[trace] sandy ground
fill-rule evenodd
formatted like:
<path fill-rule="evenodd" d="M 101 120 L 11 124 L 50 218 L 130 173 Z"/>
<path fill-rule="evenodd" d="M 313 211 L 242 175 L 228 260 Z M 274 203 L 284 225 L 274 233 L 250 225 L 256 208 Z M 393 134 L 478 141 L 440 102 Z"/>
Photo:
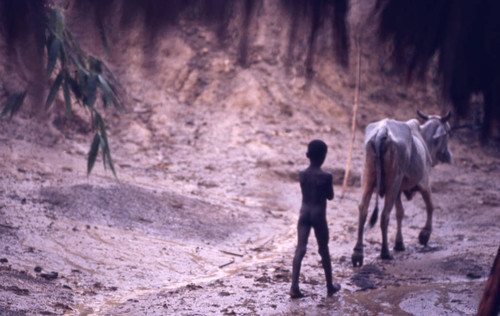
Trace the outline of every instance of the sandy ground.
<path fill-rule="evenodd" d="M 362 73 L 358 122 L 349 185 L 344 197 L 340 198 L 342 178 L 347 160 L 350 137 L 351 106 L 354 94 L 354 51 L 350 70 L 343 70 L 332 61 L 327 41 L 319 46 L 314 79 L 307 83 L 301 62 L 305 56 L 298 48 L 295 56 L 297 63 L 287 68 L 283 63 L 287 35 L 286 22 L 276 19 L 275 4 L 266 1 L 252 30 L 253 40 L 247 69 L 236 64 L 235 44 L 224 51 L 217 46 L 213 32 L 194 23 L 183 23 L 156 47 L 157 61 L 150 64 L 140 45 L 129 45 L 134 39 L 115 39 L 130 67 L 115 68 L 130 97 L 126 112 L 118 114 L 111 111 L 106 114 L 118 180 L 98 162 L 91 176 L 86 176 L 86 157 L 91 139 L 86 113 L 78 111 L 70 122 L 56 112 L 39 119 L 30 119 L 26 113 L 0 123 L 0 314 L 5 315 L 332 315 L 461 315 L 474 314 L 500 240 L 500 180 L 499 146 L 493 142 L 481 148 L 473 131 L 457 130 L 450 144 L 454 157 L 453 165 L 437 165 L 432 175 L 435 206 L 434 229 L 428 247 L 419 246 L 417 236 L 425 220 L 424 204 L 420 196 L 404 204 L 406 210 L 403 231 L 407 251 L 395 254 L 392 262 L 379 259 L 381 235 L 378 226 L 365 233 L 365 266 L 353 269 L 350 258 L 356 239 L 357 213 L 363 157 L 363 128 L 368 122 L 385 117 L 412 119 L 416 109 L 439 114 L 439 101 L 432 84 L 404 87 L 396 76 L 382 74 L 369 32 L 363 35 Z M 343 289 L 332 297 L 327 297 L 316 241 L 311 236 L 302 271 L 301 287 L 308 297 L 293 301 L 288 296 L 296 234 L 295 227 L 301 200 L 297 176 L 299 170 L 307 167 L 305 152 L 308 141 L 320 137 L 330 146 L 324 168 L 334 174 L 336 198 L 327 205 L 334 279 Z M 389 229 L 390 243 L 394 243 L 395 221 L 392 216 Z M 236 35 L 228 31 L 228 42 Z"/>

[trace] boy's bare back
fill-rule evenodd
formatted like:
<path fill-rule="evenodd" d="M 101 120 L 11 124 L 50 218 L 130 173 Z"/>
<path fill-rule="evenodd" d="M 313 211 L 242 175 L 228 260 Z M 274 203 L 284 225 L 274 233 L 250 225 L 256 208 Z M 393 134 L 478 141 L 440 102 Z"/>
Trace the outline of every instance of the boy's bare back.
<path fill-rule="evenodd" d="M 302 194 L 302 208 L 320 208 L 324 211 L 326 208 L 326 200 L 332 200 L 334 196 L 332 181 L 332 175 L 329 173 L 324 171 L 319 167 L 310 166 L 310 167 L 300 172 L 300 182 Z"/>

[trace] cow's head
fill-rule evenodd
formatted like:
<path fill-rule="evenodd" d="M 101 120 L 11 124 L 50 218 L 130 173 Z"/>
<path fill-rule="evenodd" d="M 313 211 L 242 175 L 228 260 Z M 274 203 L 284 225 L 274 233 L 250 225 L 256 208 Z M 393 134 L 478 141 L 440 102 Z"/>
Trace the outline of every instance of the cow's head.
<path fill-rule="evenodd" d="M 422 135 L 427 146 L 432 159 L 432 166 L 436 165 L 438 162 L 447 163 L 451 163 L 452 159 L 452 155 L 448 146 L 448 138 L 452 132 L 448 121 L 451 117 L 451 111 L 446 116 L 442 117 L 433 115 L 431 116 L 426 115 L 419 111 L 416 112 L 426 122 L 421 127 Z"/>

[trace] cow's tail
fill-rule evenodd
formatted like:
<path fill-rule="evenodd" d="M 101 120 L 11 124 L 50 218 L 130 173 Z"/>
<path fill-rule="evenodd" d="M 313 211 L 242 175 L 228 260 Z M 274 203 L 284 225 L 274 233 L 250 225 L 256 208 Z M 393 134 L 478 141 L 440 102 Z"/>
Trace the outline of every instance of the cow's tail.
<path fill-rule="evenodd" d="M 377 221 L 378 217 L 378 203 L 379 195 L 382 196 L 384 195 L 383 181 L 382 162 L 382 156 L 384 149 L 387 136 L 387 129 L 384 127 L 378 132 L 376 136 L 374 145 L 375 153 L 376 177 L 376 195 L 375 206 L 369 224 L 371 229 Z"/>

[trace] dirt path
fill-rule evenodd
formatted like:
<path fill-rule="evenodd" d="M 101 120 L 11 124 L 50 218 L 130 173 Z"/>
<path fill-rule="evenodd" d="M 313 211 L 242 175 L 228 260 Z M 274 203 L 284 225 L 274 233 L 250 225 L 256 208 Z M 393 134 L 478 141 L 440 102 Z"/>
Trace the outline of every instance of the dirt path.
<path fill-rule="evenodd" d="M 498 205 L 498 159 L 481 150 L 481 159 L 468 147 L 451 140 L 456 163 L 436 167 L 433 174 L 436 209 L 433 234 L 428 248 L 417 244 L 417 235 L 424 222 L 423 202 L 418 198 L 405 204 L 404 236 L 408 251 L 395 254 L 395 261 L 378 260 L 380 248 L 380 231 L 376 228 L 367 232 L 365 267 L 351 268 L 350 256 L 355 239 L 359 190 L 359 179 L 342 200 L 337 197 L 328 209 L 334 277 L 342 286 L 341 293 L 326 299 L 320 260 L 312 237 L 304 263 L 302 286 L 308 297 L 297 302 L 287 297 L 295 239 L 295 225 L 300 197 L 295 172 L 306 164 L 304 158 L 296 157 L 302 166 L 290 163 L 277 164 L 271 160 L 250 159 L 251 169 L 240 162 L 225 161 L 222 166 L 234 170 L 228 174 L 197 166 L 201 161 L 185 161 L 187 170 L 197 170 L 196 175 L 166 171 L 144 157 L 124 167 L 119 148 L 115 158 L 119 166 L 120 182 L 98 168 L 90 178 L 84 178 L 83 154 L 78 143 L 52 136 L 39 137 L 41 125 L 31 124 L 21 137 L 9 138 L 25 126 L 26 120 L 19 118 L 11 122 L 3 122 L 2 128 L 10 130 L 2 140 L 2 223 L 1 227 L 3 256 L 8 261 L 1 264 L 2 312 L 9 314 L 67 313 L 72 314 L 236 314 L 331 314 L 333 309 L 340 314 L 366 313 L 413 314 L 433 313 L 474 314 L 500 237 Z M 240 185 L 225 187 L 226 176 L 240 173 Z M 325 163 L 335 174 L 335 159 L 343 159 L 333 150 Z M 58 272 L 57 279 L 50 280 L 51 271 Z M 392 224 L 389 231 L 392 243 L 394 228 Z M 334 189 L 340 191 L 340 177 Z M 243 156 L 246 149 L 241 149 L 237 157 Z M 33 270 L 38 266 L 43 269 L 40 273 Z M 187 149 L 176 147 L 177 153 Z"/>
<path fill-rule="evenodd" d="M 418 197 L 406 203 L 403 233 L 407 250 L 394 256 L 394 261 L 380 261 L 380 231 L 377 227 L 365 233 L 365 266 L 354 269 L 349 261 L 356 238 L 360 175 L 363 161 L 362 129 L 369 122 L 386 116 L 404 120 L 414 117 L 416 108 L 429 113 L 439 113 L 439 101 L 431 84 L 403 87 L 397 77 L 381 74 L 370 33 L 363 34 L 364 50 L 358 127 L 351 168 L 352 178 L 344 199 L 338 197 L 350 139 L 350 121 L 354 76 L 332 62 L 327 40 L 318 47 L 314 81 L 306 82 L 300 62 L 304 54 L 297 48 L 297 65 L 287 68 L 283 66 L 285 22 L 276 20 L 275 5 L 267 1 L 259 11 L 259 21 L 251 31 L 257 37 L 250 52 L 248 69 L 237 66 L 234 46 L 222 51 L 214 42 L 214 33 L 194 23 L 183 24 L 158 46 L 159 62 L 148 67 L 140 45 L 132 46 L 132 39 L 125 38 L 115 46 L 127 48 L 122 57 L 131 67 L 116 70 L 123 84 L 129 88 L 130 107 L 119 118 L 113 113 L 106 113 L 112 151 L 119 177 L 119 182 L 97 162 L 91 177 L 86 176 L 85 161 L 91 135 L 86 124 L 86 114 L 77 112 L 70 123 L 52 113 L 41 122 L 22 114 L 11 121 L 0 120 L 0 315 L 74 314 L 79 315 L 224 315 L 441 314 L 474 314 L 500 239 L 500 164 L 498 143 L 481 148 L 470 131 L 458 131 L 451 141 L 454 165 L 439 165 L 433 170 L 432 179 L 435 205 L 434 228 L 428 247 L 418 246 L 417 237 L 425 218 L 423 201 Z M 326 298 L 320 260 L 313 237 L 304 260 L 300 285 L 308 297 L 297 301 L 288 298 L 300 195 L 297 179 L 298 171 L 307 166 L 305 147 L 314 138 L 323 139 L 330 148 L 324 167 L 334 174 L 337 197 L 327 205 L 334 278 L 343 289 L 331 298 Z M 390 242 L 394 243 L 395 221 L 392 217 L 389 229 Z"/>

